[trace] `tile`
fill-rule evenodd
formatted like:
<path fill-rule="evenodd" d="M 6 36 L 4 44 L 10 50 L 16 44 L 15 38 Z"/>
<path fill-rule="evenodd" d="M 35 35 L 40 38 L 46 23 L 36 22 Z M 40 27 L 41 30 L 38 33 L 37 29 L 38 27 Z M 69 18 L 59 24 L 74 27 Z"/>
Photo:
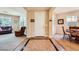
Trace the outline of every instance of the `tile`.
<path fill-rule="evenodd" d="M 50 41 L 49 39 L 45 39 L 39 38 L 41 39 L 37 38 L 39 39 L 32 39 L 34 40 L 31 39 L 28 43 L 24 49 L 24 51 L 56 51 L 53 45 Z"/>

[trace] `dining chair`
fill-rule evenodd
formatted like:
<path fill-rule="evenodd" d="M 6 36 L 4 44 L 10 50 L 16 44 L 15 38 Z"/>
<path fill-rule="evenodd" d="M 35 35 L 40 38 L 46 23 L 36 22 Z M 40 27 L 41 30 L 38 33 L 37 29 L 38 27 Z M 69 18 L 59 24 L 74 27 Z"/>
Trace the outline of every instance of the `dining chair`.
<path fill-rule="evenodd" d="M 75 28 L 69 28 L 70 30 L 70 40 L 75 40 L 77 35 L 77 32 Z"/>
<path fill-rule="evenodd" d="M 65 31 L 64 26 L 62 26 L 63 34 L 63 39 L 67 38 L 68 40 L 70 36 L 69 35 L 71 34 L 67 34 Z"/>
<path fill-rule="evenodd" d="M 77 33 L 76 38 L 75 40 L 79 42 L 79 29 L 77 29 Z"/>

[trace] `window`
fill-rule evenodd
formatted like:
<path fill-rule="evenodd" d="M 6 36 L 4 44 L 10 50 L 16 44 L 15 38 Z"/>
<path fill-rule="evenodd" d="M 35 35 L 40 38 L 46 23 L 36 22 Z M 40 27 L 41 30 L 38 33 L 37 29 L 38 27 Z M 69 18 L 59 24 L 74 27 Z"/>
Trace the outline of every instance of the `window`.
<path fill-rule="evenodd" d="M 78 24 L 77 20 L 77 16 L 68 16 L 67 17 L 66 16 L 67 20 L 66 22 L 67 26 L 77 26 Z"/>
<path fill-rule="evenodd" d="M 11 17 L 0 17 L 0 26 L 12 26 L 12 24 Z"/>
<path fill-rule="evenodd" d="M 20 27 L 25 26 L 26 26 L 26 17 L 20 16 L 20 20 L 19 23 Z"/>

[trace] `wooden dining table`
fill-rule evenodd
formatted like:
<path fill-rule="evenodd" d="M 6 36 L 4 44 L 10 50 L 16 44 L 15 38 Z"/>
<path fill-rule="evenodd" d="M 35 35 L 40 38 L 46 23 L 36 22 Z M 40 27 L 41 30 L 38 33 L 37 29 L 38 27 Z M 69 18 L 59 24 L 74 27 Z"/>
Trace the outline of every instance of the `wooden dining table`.
<path fill-rule="evenodd" d="M 75 36 L 74 36 L 76 41 L 79 41 L 79 27 L 71 27 L 68 29 L 66 29 L 66 32 L 70 34 L 70 36 L 72 36 L 72 32 L 74 32 Z"/>

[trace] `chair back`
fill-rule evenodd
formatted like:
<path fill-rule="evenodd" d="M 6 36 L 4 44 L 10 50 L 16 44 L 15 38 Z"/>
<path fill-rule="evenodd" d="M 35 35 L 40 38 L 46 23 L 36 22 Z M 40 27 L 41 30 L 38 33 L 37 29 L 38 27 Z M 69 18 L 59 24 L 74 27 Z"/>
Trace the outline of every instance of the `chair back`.
<path fill-rule="evenodd" d="M 21 27 L 21 32 L 24 33 L 26 28 L 27 27 Z"/>
<path fill-rule="evenodd" d="M 62 26 L 63 34 L 66 34 L 64 28 L 64 26 Z"/>
<path fill-rule="evenodd" d="M 77 31 L 76 27 L 69 27 L 70 33 L 70 34 L 72 37 L 76 37 L 77 33 L 76 31 Z"/>

